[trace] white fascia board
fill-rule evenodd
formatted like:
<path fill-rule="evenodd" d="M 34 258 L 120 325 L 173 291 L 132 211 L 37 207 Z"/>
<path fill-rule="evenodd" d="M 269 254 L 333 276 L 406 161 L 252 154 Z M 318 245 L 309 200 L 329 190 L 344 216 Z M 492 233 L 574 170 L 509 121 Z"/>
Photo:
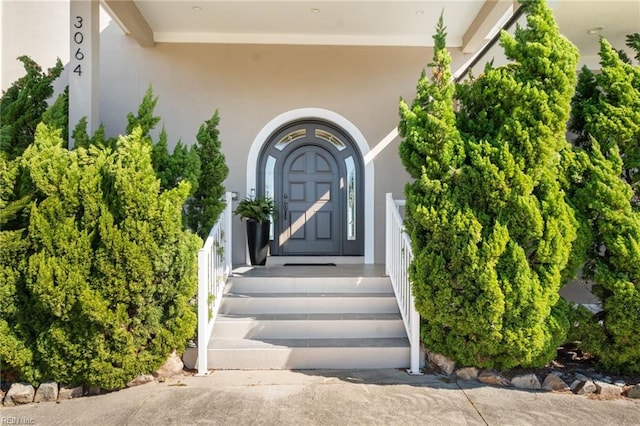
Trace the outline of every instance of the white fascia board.
<path fill-rule="evenodd" d="M 292 34 L 262 34 L 240 33 L 183 33 L 159 32 L 154 34 L 155 43 L 203 43 L 226 44 L 263 44 L 286 45 L 315 45 L 362 46 L 414 47 L 433 47 L 433 41 L 432 36 L 400 36 L 392 37 L 388 36 L 336 35 Z M 459 47 L 463 40 L 449 40 L 448 47 Z"/>

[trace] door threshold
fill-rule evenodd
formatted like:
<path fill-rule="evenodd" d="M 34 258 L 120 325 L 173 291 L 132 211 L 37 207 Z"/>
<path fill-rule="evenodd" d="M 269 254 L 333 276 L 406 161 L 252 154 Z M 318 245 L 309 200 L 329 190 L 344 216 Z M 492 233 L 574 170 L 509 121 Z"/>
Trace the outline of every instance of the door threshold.
<path fill-rule="evenodd" d="M 268 265 L 300 264 L 330 264 L 332 263 L 337 265 L 346 264 L 364 264 L 364 256 L 269 256 L 267 260 Z"/>

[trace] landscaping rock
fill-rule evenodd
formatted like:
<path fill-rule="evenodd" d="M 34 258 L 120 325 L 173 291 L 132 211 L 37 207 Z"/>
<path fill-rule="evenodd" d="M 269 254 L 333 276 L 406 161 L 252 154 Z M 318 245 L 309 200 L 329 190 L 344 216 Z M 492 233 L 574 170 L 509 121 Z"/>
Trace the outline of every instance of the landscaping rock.
<path fill-rule="evenodd" d="M 84 395 L 92 396 L 99 395 L 101 391 L 101 390 L 100 386 L 90 385 L 85 385 L 84 388 Z"/>
<path fill-rule="evenodd" d="M 609 376 L 605 376 L 601 374 L 594 374 L 591 378 L 600 382 L 609 383 L 607 384 L 612 384 L 613 382 L 612 378 Z"/>
<path fill-rule="evenodd" d="M 473 367 L 465 367 L 459 369 L 455 371 L 457 378 L 467 381 L 477 381 L 479 372 L 477 368 Z"/>
<path fill-rule="evenodd" d="M 145 374 L 141 374 L 125 385 L 128 387 L 132 387 L 148 383 L 154 381 L 154 379 L 153 375 Z"/>
<path fill-rule="evenodd" d="M 13 383 L 11 386 L 4 399 L 4 406 L 14 406 L 20 404 L 27 404 L 33 402 L 35 394 L 35 389 L 31 384 L 25 383 Z"/>
<path fill-rule="evenodd" d="M 182 359 L 178 356 L 174 350 L 166 361 L 153 375 L 157 378 L 169 378 L 180 373 L 182 373 L 184 366 Z"/>
<path fill-rule="evenodd" d="M 510 381 L 498 373 L 492 370 L 482 370 L 478 376 L 478 380 L 483 383 L 492 385 L 503 386 L 510 386 Z"/>
<path fill-rule="evenodd" d="M 575 376 L 575 380 L 582 381 L 586 381 L 584 382 L 591 380 L 590 378 L 580 373 L 576 373 Z"/>
<path fill-rule="evenodd" d="M 575 380 L 571 385 L 571 391 L 576 394 L 581 395 L 585 395 L 594 393 L 597 389 L 595 384 L 590 380 Z"/>
<path fill-rule="evenodd" d="M 596 394 L 604 396 L 620 396 L 624 390 L 622 388 L 613 384 L 604 381 L 596 380 L 594 383 L 596 387 Z"/>
<path fill-rule="evenodd" d="M 516 376 L 511 380 L 511 384 L 515 387 L 520 389 L 541 390 L 541 385 L 539 380 L 535 374 L 531 373 L 531 374 L 520 375 Z"/>
<path fill-rule="evenodd" d="M 37 403 L 42 402 L 52 402 L 57 400 L 59 391 L 57 383 L 52 381 L 48 381 L 40 384 L 35 394 L 33 401 Z"/>
<path fill-rule="evenodd" d="M 443 355 L 438 353 L 428 352 L 427 358 L 428 362 L 439 370 L 443 373 L 447 375 L 451 375 L 455 369 L 455 362 Z"/>
<path fill-rule="evenodd" d="M 77 386 L 60 385 L 58 396 L 58 400 L 64 400 L 78 398 L 83 396 L 83 385 Z"/>
<path fill-rule="evenodd" d="M 557 375 L 553 373 L 549 373 L 546 377 L 542 385 L 542 389 L 550 391 L 569 391 L 570 388 L 562 378 Z"/>
<path fill-rule="evenodd" d="M 630 388 L 627 392 L 627 397 L 632 398 L 640 398 L 640 384 L 636 384 L 636 385 Z"/>

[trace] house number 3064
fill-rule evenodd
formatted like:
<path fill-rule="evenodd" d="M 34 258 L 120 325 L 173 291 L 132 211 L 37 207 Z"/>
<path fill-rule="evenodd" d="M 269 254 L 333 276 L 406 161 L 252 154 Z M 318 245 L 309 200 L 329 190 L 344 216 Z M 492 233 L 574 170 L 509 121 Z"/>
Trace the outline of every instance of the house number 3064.
<path fill-rule="evenodd" d="M 73 35 L 73 39 L 74 47 L 77 48 L 74 55 L 75 59 L 79 62 L 73 70 L 73 72 L 78 74 L 78 76 L 82 76 L 82 61 L 84 60 L 85 56 L 82 50 L 82 44 L 84 41 L 84 35 L 82 31 L 83 27 L 83 20 L 82 16 L 76 16 L 73 26 L 76 30 Z"/>

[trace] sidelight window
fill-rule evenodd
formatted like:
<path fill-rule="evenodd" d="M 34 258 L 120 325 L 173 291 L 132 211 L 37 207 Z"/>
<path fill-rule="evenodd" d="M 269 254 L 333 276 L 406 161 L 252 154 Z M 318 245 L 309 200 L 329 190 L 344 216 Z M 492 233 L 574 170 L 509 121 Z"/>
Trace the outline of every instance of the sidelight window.
<path fill-rule="evenodd" d="M 347 227 L 347 240 L 356 240 L 356 170 L 355 163 L 352 156 L 348 156 L 345 160 L 347 175 L 346 173 L 347 207 L 346 221 Z"/>

